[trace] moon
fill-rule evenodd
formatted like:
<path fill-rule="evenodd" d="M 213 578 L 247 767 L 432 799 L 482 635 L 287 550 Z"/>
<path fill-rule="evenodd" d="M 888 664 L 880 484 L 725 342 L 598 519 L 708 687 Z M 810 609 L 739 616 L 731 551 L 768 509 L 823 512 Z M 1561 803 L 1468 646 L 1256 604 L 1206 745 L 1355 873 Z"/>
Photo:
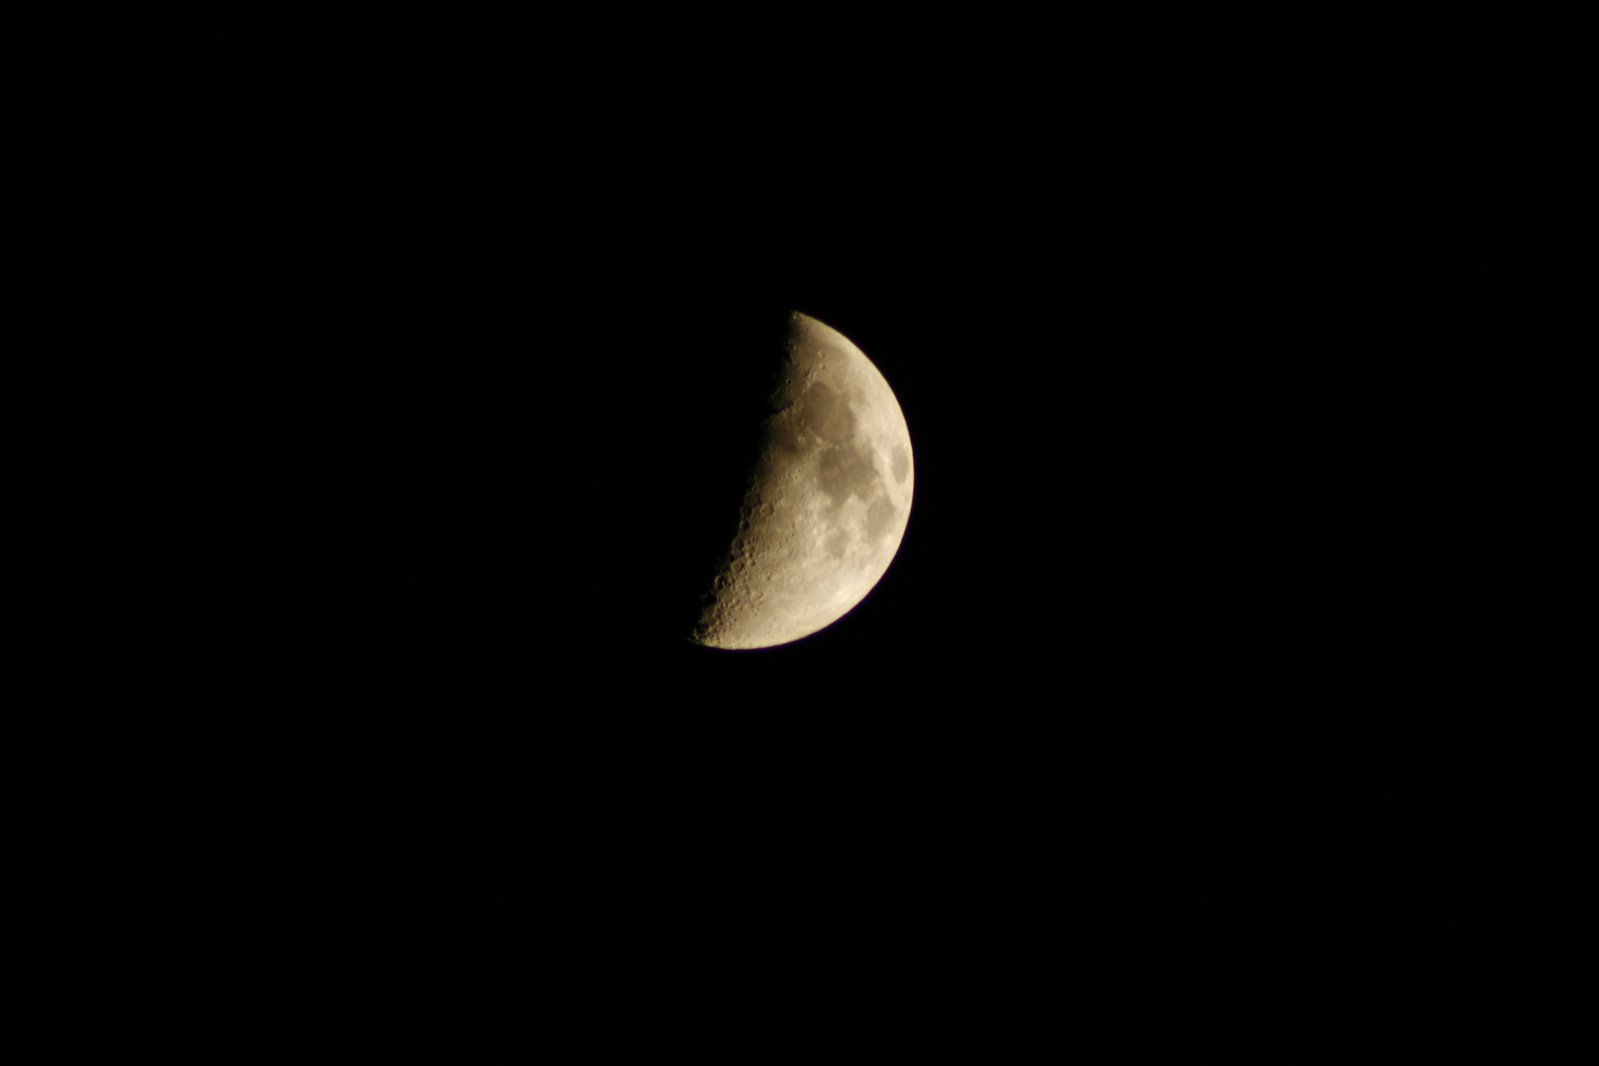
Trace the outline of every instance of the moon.
<path fill-rule="evenodd" d="M 835 329 L 795 311 L 789 317 L 786 350 L 758 458 L 745 495 L 736 534 L 706 597 L 706 606 L 690 638 L 694 643 L 720 649 L 758 649 L 790 643 L 828 626 L 853 609 L 877 584 L 896 555 L 908 521 L 914 486 L 913 452 L 904 414 L 886 380 L 860 349 Z"/>

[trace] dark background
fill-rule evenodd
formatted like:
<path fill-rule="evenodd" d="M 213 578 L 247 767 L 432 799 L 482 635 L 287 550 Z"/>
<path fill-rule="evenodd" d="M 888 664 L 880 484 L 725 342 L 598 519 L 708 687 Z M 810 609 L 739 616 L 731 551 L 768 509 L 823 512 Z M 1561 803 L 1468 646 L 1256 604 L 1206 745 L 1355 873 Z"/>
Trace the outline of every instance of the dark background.
<path fill-rule="evenodd" d="M 35 101 L 94 112 L 94 137 L 55 135 L 40 157 L 59 234 L 40 268 L 66 297 L 41 345 L 73 387 L 42 448 L 76 471 L 51 491 L 67 522 L 50 668 L 70 740 L 49 767 L 86 827 L 48 849 L 78 875 L 67 911 L 117 914 L 48 971 L 70 987 L 114 950 L 189 987 L 227 976 L 255 997 L 355 1001 L 444 984 L 529 999 L 558 1014 L 599 997 L 673 1004 L 690 1035 L 740 1019 L 770 1036 L 804 1019 L 903 1016 L 932 1033 L 993 1004 L 986 1026 L 1040 1034 L 1095 1025 L 1117 1044 L 1158 1016 L 1157 1044 L 1261 1025 L 1291 1046 L 1330 1017 L 1449 1011 L 1477 995 L 1549 1000 L 1571 791 L 1549 764 L 1566 724 L 1556 677 L 1573 642 L 1538 627 L 1564 589 L 1555 546 L 1584 444 L 1527 355 L 1560 345 L 1562 231 L 1545 210 L 1565 167 L 1568 69 L 1556 50 L 1530 74 L 1494 50 L 1394 56 L 1300 32 L 1278 47 L 1184 44 L 1140 31 L 990 48 L 976 39 L 839 46 L 760 37 L 741 63 L 646 32 L 624 49 L 608 36 L 406 46 L 375 39 L 157 49 L 85 82 L 40 80 Z M 872 357 L 901 399 L 916 451 L 916 502 L 894 566 L 855 612 L 795 646 L 735 655 L 684 640 L 732 522 L 787 308 L 834 325 Z"/>

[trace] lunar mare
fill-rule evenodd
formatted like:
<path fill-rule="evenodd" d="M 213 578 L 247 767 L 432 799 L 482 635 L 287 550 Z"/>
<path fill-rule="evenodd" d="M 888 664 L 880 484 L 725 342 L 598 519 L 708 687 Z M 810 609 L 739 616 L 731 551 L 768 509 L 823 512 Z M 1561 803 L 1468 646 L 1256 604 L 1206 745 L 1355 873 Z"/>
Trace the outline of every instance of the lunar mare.
<path fill-rule="evenodd" d="M 914 487 L 914 458 L 903 412 L 882 374 L 850 340 L 818 320 L 796 312 L 791 315 L 785 358 L 765 428 L 764 442 L 744 499 L 738 529 L 691 640 L 722 649 L 754 649 L 789 643 L 826 627 L 856 606 L 880 580 L 897 552 L 907 524 Z"/>

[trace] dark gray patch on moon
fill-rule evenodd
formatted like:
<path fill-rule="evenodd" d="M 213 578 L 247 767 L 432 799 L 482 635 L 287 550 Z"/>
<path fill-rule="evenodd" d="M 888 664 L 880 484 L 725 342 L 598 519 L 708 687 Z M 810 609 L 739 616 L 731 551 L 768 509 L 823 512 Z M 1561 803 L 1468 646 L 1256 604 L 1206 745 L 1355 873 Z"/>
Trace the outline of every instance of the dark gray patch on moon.
<path fill-rule="evenodd" d="M 880 495 L 868 506 L 865 523 L 865 532 L 869 541 L 874 542 L 881 540 L 893 527 L 895 515 L 895 508 L 891 500 L 885 495 Z"/>
<path fill-rule="evenodd" d="M 800 406 L 801 417 L 808 428 L 823 440 L 835 443 L 847 441 L 855 435 L 856 418 L 847 397 L 840 394 L 821 382 L 813 382 L 801 397 Z"/>
<path fill-rule="evenodd" d="M 830 498 L 834 508 L 841 507 L 851 495 L 866 500 L 877 487 L 877 474 L 869 453 L 856 446 L 835 446 L 825 449 L 820 457 L 818 475 L 821 488 Z"/>
<path fill-rule="evenodd" d="M 846 553 L 848 538 L 843 530 L 835 530 L 826 539 L 826 548 L 830 555 L 838 559 L 843 559 Z"/>
<path fill-rule="evenodd" d="M 892 455 L 892 472 L 896 482 L 903 484 L 909 474 L 910 464 L 909 454 L 904 446 L 899 445 L 894 448 Z"/>
<path fill-rule="evenodd" d="M 770 448 L 779 452 L 791 454 L 800 452 L 804 447 L 798 428 L 792 420 L 777 416 L 770 423 L 768 433 L 768 443 Z"/>

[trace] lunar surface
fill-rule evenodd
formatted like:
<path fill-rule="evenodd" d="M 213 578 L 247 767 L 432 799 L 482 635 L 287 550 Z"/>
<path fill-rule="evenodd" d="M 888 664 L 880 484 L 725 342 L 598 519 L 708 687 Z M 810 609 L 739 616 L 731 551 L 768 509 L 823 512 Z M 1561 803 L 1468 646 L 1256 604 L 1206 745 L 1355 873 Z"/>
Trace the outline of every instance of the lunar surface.
<path fill-rule="evenodd" d="M 737 531 L 691 640 L 723 650 L 765 648 L 797 640 L 830 625 L 857 605 L 880 580 L 898 550 L 909 517 L 914 481 L 912 448 L 904 416 L 885 378 L 851 341 L 825 324 L 798 312 L 791 314 L 786 356 L 765 425 L 765 439 L 746 493 Z"/>

